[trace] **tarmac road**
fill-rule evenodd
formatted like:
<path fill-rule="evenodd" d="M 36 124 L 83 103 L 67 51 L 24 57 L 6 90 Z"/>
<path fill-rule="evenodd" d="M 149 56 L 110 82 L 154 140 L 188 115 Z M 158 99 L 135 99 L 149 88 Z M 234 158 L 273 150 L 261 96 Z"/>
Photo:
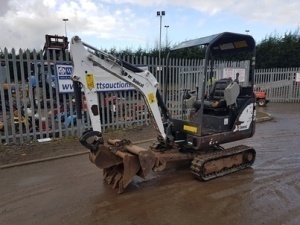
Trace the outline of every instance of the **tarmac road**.
<path fill-rule="evenodd" d="M 237 143 L 231 143 L 230 146 L 241 143 L 253 146 L 257 152 L 257 158 L 252 168 L 241 171 L 207 182 L 200 182 L 194 179 L 189 171 L 189 165 L 185 163 L 177 164 L 171 164 L 166 171 L 159 173 L 154 173 L 145 181 L 136 179 L 123 194 L 119 195 L 102 180 L 102 172 L 90 163 L 86 155 L 0 170 L 0 224 L 11 225 L 44 224 L 101 224 L 105 225 L 126 224 L 138 225 L 157 224 L 169 225 L 218 224 L 244 225 L 261 224 L 300 224 L 300 142 L 299 138 L 300 128 L 300 104 L 291 104 L 271 103 L 265 108 L 258 108 L 272 114 L 275 120 L 257 124 L 257 129 L 254 137 Z"/>

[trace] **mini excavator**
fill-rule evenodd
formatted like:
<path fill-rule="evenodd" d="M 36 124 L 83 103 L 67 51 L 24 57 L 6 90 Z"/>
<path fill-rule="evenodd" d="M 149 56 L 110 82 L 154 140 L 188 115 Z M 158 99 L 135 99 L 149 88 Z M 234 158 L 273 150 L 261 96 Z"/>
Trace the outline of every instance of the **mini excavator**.
<path fill-rule="evenodd" d="M 73 37 L 70 44 L 70 52 L 73 65 L 73 73 L 72 77 L 78 116 L 80 115 L 82 103 L 82 89 L 84 93 L 93 130 L 84 131 L 80 139 L 81 144 L 90 150 L 89 156 L 92 163 L 103 170 L 105 180 L 118 189 L 118 193 L 122 193 L 136 175 L 144 178 L 152 171 L 163 171 L 169 161 L 191 160 L 191 173 L 197 178 L 205 181 L 225 175 L 251 166 L 254 162 L 256 154 L 254 149 L 244 144 L 229 148 L 224 148 L 221 144 L 252 137 L 255 131 L 256 109 L 256 101 L 253 89 L 255 61 L 255 41 L 250 35 L 225 32 L 180 43 L 171 50 L 167 57 L 167 63 L 173 51 L 199 46 L 205 47 L 205 58 L 203 70 L 199 75 L 199 88 L 191 103 L 192 108 L 189 112 L 189 120 L 173 118 L 166 104 L 166 90 L 162 96 L 159 84 L 156 78 L 150 71 L 141 69 L 127 62 L 100 50 L 84 42 L 77 36 Z M 132 85 L 142 96 L 148 108 L 149 114 L 157 131 L 157 141 L 147 149 L 132 144 L 130 140 L 122 140 L 118 139 L 103 141 L 98 97 L 95 84 L 103 79 L 100 73 L 108 73 Z M 214 58 L 220 55 L 234 55 L 245 51 L 244 55 L 250 64 L 244 71 L 228 76 L 220 76 L 215 79 L 216 71 L 214 67 Z M 214 78 L 214 82 L 209 82 Z"/>

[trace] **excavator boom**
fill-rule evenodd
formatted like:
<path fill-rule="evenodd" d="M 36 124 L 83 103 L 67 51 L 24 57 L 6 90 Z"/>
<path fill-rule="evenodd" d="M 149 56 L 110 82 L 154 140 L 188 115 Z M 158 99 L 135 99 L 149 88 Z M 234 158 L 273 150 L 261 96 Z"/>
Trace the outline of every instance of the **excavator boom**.
<path fill-rule="evenodd" d="M 92 126 L 94 131 L 101 131 L 101 123 L 99 119 L 98 102 L 96 86 L 103 78 L 101 73 L 108 73 L 119 78 L 124 81 L 128 82 L 140 92 L 145 101 L 157 130 L 162 139 L 166 140 L 166 135 L 164 128 L 163 121 L 160 119 L 161 115 L 158 102 L 162 105 L 161 96 L 158 91 L 159 84 L 153 74 L 148 71 L 142 70 L 126 62 L 93 47 L 81 41 L 80 37 L 76 36 L 71 40 L 71 54 L 74 67 L 73 75 L 72 77 L 73 81 L 81 83 L 84 90 L 85 96 L 88 100 L 87 102 L 89 113 L 91 116 Z M 88 48 L 96 52 L 96 54 L 100 54 L 99 57 L 89 52 L 86 48 Z M 100 74 L 95 74 L 95 70 L 101 70 Z M 168 115 L 166 111 L 164 115 Z"/>

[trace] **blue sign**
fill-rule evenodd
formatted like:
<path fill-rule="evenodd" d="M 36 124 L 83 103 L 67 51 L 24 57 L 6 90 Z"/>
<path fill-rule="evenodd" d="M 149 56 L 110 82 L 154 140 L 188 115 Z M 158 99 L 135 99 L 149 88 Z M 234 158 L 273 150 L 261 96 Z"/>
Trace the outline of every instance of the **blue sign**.
<path fill-rule="evenodd" d="M 68 93 L 73 92 L 73 83 L 71 79 L 71 74 L 72 76 L 73 69 L 72 65 L 62 64 L 56 64 L 56 72 L 58 80 L 59 93 Z"/>

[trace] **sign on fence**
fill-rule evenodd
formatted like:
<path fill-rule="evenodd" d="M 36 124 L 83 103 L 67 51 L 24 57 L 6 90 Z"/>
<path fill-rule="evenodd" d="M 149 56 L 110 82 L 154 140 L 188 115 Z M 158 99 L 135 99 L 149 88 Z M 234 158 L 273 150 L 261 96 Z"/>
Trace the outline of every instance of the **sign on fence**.
<path fill-rule="evenodd" d="M 72 82 L 71 77 L 73 70 L 73 69 L 72 65 L 60 64 L 56 64 L 56 70 L 58 87 L 59 93 L 68 93 L 73 92 L 73 80 Z"/>
<path fill-rule="evenodd" d="M 296 75 L 296 82 L 300 82 L 300 72 L 297 72 Z"/>
<path fill-rule="evenodd" d="M 121 80 L 120 79 L 113 76 L 109 73 L 99 69 L 96 67 L 94 67 L 94 73 L 97 74 L 96 83 L 96 87 L 97 91 L 112 91 L 129 90 L 133 90 L 133 87 L 128 83 Z M 71 93 L 74 91 L 73 88 L 73 82 L 71 79 L 72 74 L 73 70 L 73 66 L 72 65 L 62 64 L 56 64 L 56 71 L 59 90 L 59 93 Z"/>
<path fill-rule="evenodd" d="M 237 74 L 238 74 L 238 78 L 239 82 L 245 82 L 245 71 L 247 71 L 243 68 L 228 68 L 228 67 L 223 69 L 223 78 L 232 78 L 232 80 L 235 80 L 237 78 Z"/>

